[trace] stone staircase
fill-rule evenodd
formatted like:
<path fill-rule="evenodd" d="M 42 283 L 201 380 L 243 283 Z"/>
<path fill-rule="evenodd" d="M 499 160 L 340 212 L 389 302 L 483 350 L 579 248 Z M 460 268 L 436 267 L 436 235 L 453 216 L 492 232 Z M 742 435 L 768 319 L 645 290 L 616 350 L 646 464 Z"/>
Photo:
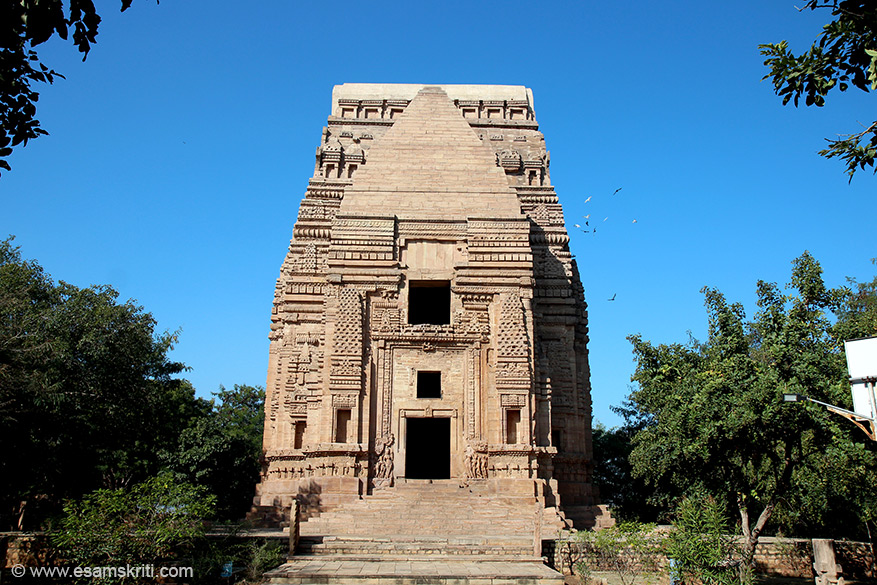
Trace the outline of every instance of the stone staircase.
<path fill-rule="evenodd" d="M 371 584 L 408 583 L 458 583 L 485 584 L 497 582 L 542 585 L 562 583 L 561 575 L 544 565 L 541 555 L 541 541 L 554 539 L 569 524 L 555 508 L 540 508 L 536 494 L 526 490 L 502 491 L 485 482 L 461 483 L 457 480 L 402 480 L 393 488 L 382 490 L 301 523 L 299 547 L 287 563 L 269 574 L 271 584 L 355 583 L 360 579 Z"/>

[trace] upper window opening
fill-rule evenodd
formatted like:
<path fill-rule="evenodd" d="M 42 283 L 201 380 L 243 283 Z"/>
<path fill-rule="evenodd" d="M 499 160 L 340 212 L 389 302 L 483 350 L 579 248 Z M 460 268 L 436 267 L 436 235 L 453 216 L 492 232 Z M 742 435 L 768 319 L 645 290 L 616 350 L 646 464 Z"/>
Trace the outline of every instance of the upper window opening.
<path fill-rule="evenodd" d="M 409 324 L 432 324 L 439 325 L 450 324 L 450 281 L 411 281 L 409 285 L 409 303 L 408 320 Z"/>
<path fill-rule="evenodd" d="M 346 443 L 350 442 L 351 418 L 352 411 L 349 409 L 338 409 L 336 416 L 336 424 L 335 443 Z"/>
<path fill-rule="evenodd" d="M 296 449 L 301 449 L 303 445 L 306 428 L 306 421 L 298 421 L 294 423 L 294 442 L 293 447 Z"/>
<path fill-rule="evenodd" d="M 517 444 L 522 441 L 521 432 L 521 409 L 507 409 L 506 423 L 506 444 Z"/>
<path fill-rule="evenodd" d="M 435 371 L 417 371 L 417 398 L 441 398 L 441 372 Z"/>

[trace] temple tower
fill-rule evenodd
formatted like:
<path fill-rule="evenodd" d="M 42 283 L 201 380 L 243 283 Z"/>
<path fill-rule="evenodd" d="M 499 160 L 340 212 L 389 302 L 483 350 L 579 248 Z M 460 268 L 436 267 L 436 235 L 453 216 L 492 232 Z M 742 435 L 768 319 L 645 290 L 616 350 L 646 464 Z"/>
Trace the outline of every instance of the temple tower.
<path fill-rule="evenodd" d="M 443 480 L 497 494 L 523 494 L 585 526 L 600 515 L 591 481 L 591 422 L 586 303 L 576 265 L 569 252 L 563 214 L 549 176 L 549 155 L 534 115 L 532 91 L 520 86 L 343 84 L 333 90 L 332 111 L 316 152 L 315 165 L 276 287 L 271 326 L 264 441 L 265 461 L 255 503 L 262 512 L 287 509 L 293 498 L 301 501 L 303 518 L 329 513 L 352 502 L 414 484 L 439 485 Z"/>

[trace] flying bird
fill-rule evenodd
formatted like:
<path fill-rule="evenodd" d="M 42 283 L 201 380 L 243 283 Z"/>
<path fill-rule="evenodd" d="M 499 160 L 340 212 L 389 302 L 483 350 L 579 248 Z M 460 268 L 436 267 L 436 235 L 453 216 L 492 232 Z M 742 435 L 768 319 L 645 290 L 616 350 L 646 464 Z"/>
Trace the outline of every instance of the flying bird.
<path fill-rule="evenodd" d="M 620 188 L 616 189 L 613 193 L 613 195 L 617 194 L 621 189 L 622 191 L 622 188 Z"/>
<path fill-rule="evenodd" d="M 574 227 L 579 228 L 581 228 L 580 224 L 574 224 Z"/>
<path fill-rule="evenodd" d="M 582 216 L 586 220 L 590 218 L 590 214 Z"/>
<path fill-rule="evenodd" d="M 633 219 L 632 223 L 635 223 L 633 224 L 637 223 L 637 220 L 636 219 Z"/>
<path fill-rule="evenodd" d="M 603 221 L 606 222 L 604 221 L 608 220 L 608 217 L 609 216 L 605 217 Z"/>
<path fill-rule="evenodd" d="M 584 203 L 585 203 L 589 202 L 592 198 L 590 195 L 585 201 Z"/>
<path fill-rule="evenodd" d="M 609 301 L 614 301 L 617 295 L 617 293 L 614 293 L 612 297 L 607 300 Z"/>

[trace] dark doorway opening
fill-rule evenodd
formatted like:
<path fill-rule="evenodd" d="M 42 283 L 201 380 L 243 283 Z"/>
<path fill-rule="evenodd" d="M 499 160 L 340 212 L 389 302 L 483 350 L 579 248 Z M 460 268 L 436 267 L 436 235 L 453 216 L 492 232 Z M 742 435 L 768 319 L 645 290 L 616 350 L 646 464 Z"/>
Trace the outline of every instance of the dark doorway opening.
<path fill-rule="evenodd" d="M 450 479 L 450 418 L 407 418 L 406 459 L 406 478 L 415 479 Z"/>

